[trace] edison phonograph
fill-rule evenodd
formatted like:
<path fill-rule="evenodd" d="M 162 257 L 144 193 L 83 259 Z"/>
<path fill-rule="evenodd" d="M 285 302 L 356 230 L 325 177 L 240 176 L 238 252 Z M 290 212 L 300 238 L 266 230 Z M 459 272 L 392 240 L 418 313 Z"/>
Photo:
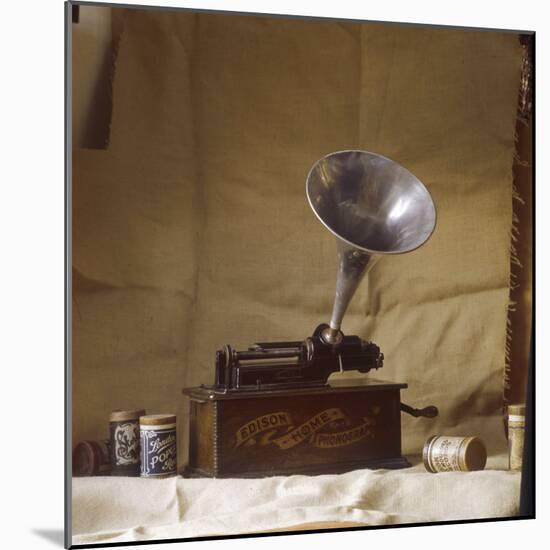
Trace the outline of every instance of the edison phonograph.
<path fill-rule="evenodd" d="M 336 473 L 358 468 L 398 468 L 410 465 L 401 454 L 401 412 L 432 418 L 438 414 L 435 406 L 417 409 L 400 402 L 400 392 L 408 384 L 379 381 L 366 376 L 348 380 L 328 381 L 330 373 L 350 371 L 369 372 L 383 367 L 384 355 L 376 344 L 342 332 L 341 324 L 348 305 L 362 279 L 381 257 L 411 252 L 422 246 L 434 231 L 436 220 L 435 206 L 429 192 L 418 178 L 394 161 L 367 151 L 341 151 L 324 156 L 311 169 L 306 180 L 307 199 L 317 218 L 336 237 L 338 262 L 335 299 L 330 323 L 318 325 L 310 337 L 297 341 L 257 343 L 241 352 L 228 345 L 216 352 L 215 379 L 213 384 L 182 390 L 190 399 L 189 459 L 184 475 L 218 477 L 255 477 L 301 473 L 306 474 Z"/>

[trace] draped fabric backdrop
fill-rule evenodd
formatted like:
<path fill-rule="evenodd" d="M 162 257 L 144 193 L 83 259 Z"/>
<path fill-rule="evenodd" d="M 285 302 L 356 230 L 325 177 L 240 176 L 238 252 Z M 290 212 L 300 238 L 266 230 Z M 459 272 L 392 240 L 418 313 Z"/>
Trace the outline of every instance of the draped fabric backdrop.
<path fill-rule="evenodd" d="M 329 318 L 334 292 L 335 242 L 310 211 L 305 196 L 305 178 L 312 163 L 331 151 L 358 148 L 380 153 L 404 165 L 426 184 L 437 204 L 438 224 L 432 239 L 417 252 L 380 261 L 359 289 L 344 320 L 343 331 L 377 342 L 385 354 L 385 367 L 371 376 L 410 385 L 401 398 L 414 406 L 438 405 L 441 416 L 433 420 L 403 417 L 403 453 L 418 453 L 426 437 L 433 433 L 480 435 L 492 455 L 504 450 L 502 403 L 512 210 L 512 158 L 521 55 L 516 34 L 380 24 L 184 12 L 115 9 L 113 15 L 119 34 L 112 78 L 112 114 L 108 145 L 103 149 L 74 148 L 73 164 L 73 440 L 107 438 L 109 412 L 118 408 L 146 408 L 149 413 L 178 412 L 179 465 L 186 463 L 187 407 L 180 388 L 213 381 L 215 350 L 227 343 L 239 349 L 257 341 L 302 339 Z"/>

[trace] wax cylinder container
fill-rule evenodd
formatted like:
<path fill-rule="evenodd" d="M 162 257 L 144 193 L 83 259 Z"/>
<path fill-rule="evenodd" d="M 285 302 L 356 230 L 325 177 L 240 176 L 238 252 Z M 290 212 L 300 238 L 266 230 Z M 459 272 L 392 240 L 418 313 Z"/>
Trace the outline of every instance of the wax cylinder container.
<path fill-rule="evenodd" d="M 519 404 L 513 404 L 508 406 L 508 434 L 509 456 L 509 468 L 512 470 L 521 470 L 522 466 L 524 442 L 525 424 L 525 406 L 524 402 Z"/>
<path fill-rule="evenodd" d="M 140 460 L 139 417 L 145 415 L 145 410 L 141 409 L 123 411 L 119 410 L 111 412 L 110 419 L 111 453 L 112 470 L 111 475 L 118 476 L 139 476 L 140 470 Z"/>
<path fill-rule="evenodd" d="M 110 440 L 100 440 L 98 441 L 83 441 L 78 443 L 73 450 L 72 468 L 74 476 L 82 476 L 109 475 L 111 471 L 111 444 Z"/>
<path fill-rule="evenodd" d="M 479 438 L 475 437 L 441 436 L 432 436 L 426 441 L 423 451 L 423 461 L 427 470 L 432 473 L 456 471 L 468 471 L 483 470 L 485 466 L 487 457 L 486 449 L 483 443 Z"/>
<path fill-rule="evenodd" d="M 156 414 L 158 415 L 141 416 L 140 421 L 141 455 L 141 476 L 146 477 L 159 478 L 172 476 L 176 475 L 177 465 L 176 420 L 176 416 L 172 414 Z"/>

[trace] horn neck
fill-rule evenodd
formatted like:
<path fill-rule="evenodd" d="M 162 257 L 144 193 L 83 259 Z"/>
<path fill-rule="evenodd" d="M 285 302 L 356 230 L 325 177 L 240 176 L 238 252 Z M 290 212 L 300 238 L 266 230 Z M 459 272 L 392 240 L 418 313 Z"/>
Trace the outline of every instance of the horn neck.
<path fill-rule="evenodd" d="M 342 321 L 349 304 L 362 280 L 379 259 L 382 255 L 369 253 L 359 249 L 337 238 L 337 273 L 335 298 L 331 317 L 329 327 L 323 334 L 324 340 L 331 344 L 338 344 L 342 337 L 341 328 Z"/>

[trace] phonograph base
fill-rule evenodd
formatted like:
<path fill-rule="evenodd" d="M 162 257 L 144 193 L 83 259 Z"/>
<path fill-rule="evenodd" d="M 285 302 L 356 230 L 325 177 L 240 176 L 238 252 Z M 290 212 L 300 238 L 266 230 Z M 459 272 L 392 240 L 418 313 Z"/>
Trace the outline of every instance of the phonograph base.
<path fill-rule="evenodd" d="M 190 398 L 190 423 L 189 462 L 182 474 L 189 477 L 260 477 L 297 474 L 313 475 L 339 473 L 364 468 L 399 468 L 411 466 L 401 455 L 401 428 L 400 391 L 408 385 L 361 379 L 332 381 L 325 386 L 255 391 L 222 391 L 206 386 L 184 389 L 183 393 Z"/>

